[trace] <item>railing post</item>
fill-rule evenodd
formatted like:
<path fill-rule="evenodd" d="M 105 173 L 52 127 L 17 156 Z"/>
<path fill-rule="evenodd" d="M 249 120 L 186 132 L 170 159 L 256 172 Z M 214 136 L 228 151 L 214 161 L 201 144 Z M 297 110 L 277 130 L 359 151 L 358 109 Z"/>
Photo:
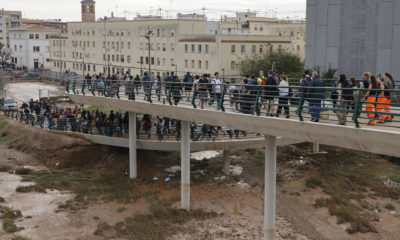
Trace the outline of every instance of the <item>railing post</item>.
<path fill-rule="evenodd" d="M 260 116 L 261 112 L 260 111 L 260 105 L 259 103 L 260 99 L 259 101 L 260 97 L 260 90 L 258 90 L 257 93 L 255 105 L 254 110 L 256 112 L 257 116 Z"/>
<path fill-rule="evenodd" d="M 82 88 L 82 94 L 85 95 L 85 88 L 86 82 L 86 78 L 84 78 Z"/>
<path fill-rule="evenodd" d="M 353 120 L 356 126 L 356 128 L 360 128 L 360 125 L 358 119 L 358 115 L 361 113 L 362 109 L 362 103 L 361 105 L 361 109 L 359 109 L 359 108 L 361 101 L 361 92 L 362 91 L 358 90 L 359 93 L 358 94 L 357 99 L 355 103 L 355 109 L 354 111 L 352 120 Z"/>
<path fill-rule="evenodd" d="M 74 79 L 72 89 L 73 93 L 76 94 L 75 88 L 76 86 L 76 79 Z"/>
<path fill-rule="evenodd" d="M 105 80 L 104 83 L 103 92 L 103 96 L 106 97 L 106 92 L 107 84 L 107 80 Z"/>
<path fill-rule="evenodd" d="M 196 110 L 197 107 L 195 101 L 196 100 L 197 90 L 197 84 L 195 84 L 193 89 L 193 93 L 191 103 Z"/>
<path fill-rule="evenodd" d="M 225 112 L 224 104 L 224 100 L 226 91 L 226 84 L 225 86 L 224 84 L 222 93 L 220 97 L 221 98 L 219 102 L 220 102 L 219 109 L 221 109 L 221 111 Z"/>
<path fill-rule="evenodd" d="M 66 82 L 66 90 L 69 95 L 69 87 L 70 81 L 69 78 Z"/>
<path fill-rule="evenodd" d="M 120 98 L 119 94 L 120 88 L 120 84 L 118 81 L 117 88 L 116 95 L 119 100 Z"/>
<path fill-rule="evenodd" d="M 167 101 L 168 101 L 170 105 L 172 105 L 171 96 L 172 92 L 172 88 L 171 87 L 168 91 Z"/>
<path fill-rule="evenodd" d="M 305 88 L 303 87 L 301 87 L 301 91 L 302 90 L 299 102 L 298 108 L 296 113 L 299 117 L 300 122 L 301 121 L 305 121 L 304 120 L 302 115 L 303 107 L 305 101 L 304 97 L 305 98 L 304 94 Z"/>
<path fill-rule="evenodd" d="M 134 102 L 135 98 L 135 86 L 134 83 L 131 87 L 131 88 L 128 98 L 129 100 L 133 100 Z"/>
<path fill-rule="evenodd" d="M 93 83 L 92 81 L 91 88 L 91 92 L 94 97 L 95 95 L 95 89 L 96 81 L 94 81 Z"/>
<path fill-rule="evenodd" d="M 152 96 L 152 85 L 153 85 L 151 81 L 150 84 L 150 85 L 148 89 L 147 97 L 147 101 L 150 103 L 152 103 L 151 94 Z"/>

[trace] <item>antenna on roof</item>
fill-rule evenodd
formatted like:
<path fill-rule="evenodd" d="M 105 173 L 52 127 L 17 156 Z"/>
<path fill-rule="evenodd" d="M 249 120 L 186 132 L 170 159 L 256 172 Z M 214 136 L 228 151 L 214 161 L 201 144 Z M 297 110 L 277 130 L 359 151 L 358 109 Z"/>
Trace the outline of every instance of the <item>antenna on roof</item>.
<path fill-rule="evenodd" d="M 204 6 L 201 10 L 203 11 L 203 16 L 205 16 L 205 12 L 206 8 Z"/>

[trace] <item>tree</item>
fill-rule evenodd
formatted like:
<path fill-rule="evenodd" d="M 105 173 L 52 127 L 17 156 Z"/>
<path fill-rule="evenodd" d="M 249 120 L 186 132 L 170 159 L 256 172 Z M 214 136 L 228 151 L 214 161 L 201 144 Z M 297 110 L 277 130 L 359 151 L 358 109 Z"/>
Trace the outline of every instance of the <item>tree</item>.
<path fill-rule="evenodd" d="M 0 63 L 3 69 L 4 69 L 7 62 L 11 60 L 11 52 L 7 47 L 6 49 L 5 45 L 0 42 Z"/>
<path fill-rule="evenodd" d="M 286 73 L 289 77 L 301 75 L 304 70 L 304 63 L 299 56 L 289 52 L 282 50 L 270 52 L 261 56 L 247 57 L 244 62 L 240 65 L 242 74 L 254 74 L 258 75 L 259 71 L 262 70 L 266 73 L 267 71 L 272 70 L 277 73 Z"/>

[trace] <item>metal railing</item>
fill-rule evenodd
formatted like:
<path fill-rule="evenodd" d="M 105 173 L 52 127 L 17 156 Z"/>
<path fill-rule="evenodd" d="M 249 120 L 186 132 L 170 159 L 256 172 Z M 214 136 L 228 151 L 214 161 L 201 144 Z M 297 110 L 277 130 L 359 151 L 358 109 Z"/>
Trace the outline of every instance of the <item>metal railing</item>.
<path fill-rule="evenodd" d="M 126 99 L 134 101 L 143 101 L 156 104 L 163 104 L 230 112 L 260 116 L 288 118 L 304 121 L 310 120 L 317 122 L 347 124 L 354 124 L 357 128 L 367 124 L 395 128 L 400 127 L 400 120 L 396 120 L 400 113 L 400 91 L 396 89 L 373 89 L 357 88 L 315 87 L 291 85 L 287 86 L 279 86 L 275 85 L 267 86 L 243 84 L 184 83 L 180 82 L 141 82 L 136 84 L 132 81 L 107 80 L 93 81 L 80 78 L 70 78 L 66 85 L 66 91 L 71 94 L 78 94 L 121 99 Z M 369 92 L 370 97 L 364 97 Z M 330 80 L 328 85 L 332 84 Z"/>
<path fill-rule="evenodd" d="M 101 135 L 111 137 L 128 137 L 129 126 L 128 121 L 116 118 L 110 121 L 108 117 L 78 118 L 71 114 L 66 115 L 46 114 L 38 114 L 26 112 L 22 109 L 18 111 L 12 110 L 4 110 L 5 115 L 12 119 L 31 126 L 44 129 L 88 134 L 93 135 Z M 157 121 L 157 118 L 141 121 L 138 117 L 136 133 L 138 138 L 164 140 L 180 140 L 180 122 L 176 120 L 170 120 L 166 126 Z M 256 133 L 249 133 L 242 131 L 220 127 L 191 123 L 191 136 L 192 141 L 212 141 L 226 139 L 240 139 L 250 137 L 257 137 Z"/>

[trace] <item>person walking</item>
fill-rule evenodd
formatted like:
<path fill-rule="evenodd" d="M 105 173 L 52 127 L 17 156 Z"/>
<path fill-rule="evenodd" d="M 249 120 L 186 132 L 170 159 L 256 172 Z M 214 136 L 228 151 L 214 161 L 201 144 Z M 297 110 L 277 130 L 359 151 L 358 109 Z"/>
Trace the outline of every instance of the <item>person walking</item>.
<path fill-rule="evenodd" d="M 287 76 L 283 75 L 282 77 L 281 75 L 281 80 L 279 84 L 279 105 L 277 111 L 278 118 L 281 113 L 283 107 L 284 109 L 286 118 L 290 118 L 288 100 L 289 102 L 289 85 L 288 81 Z"/>
<path fill-rule="evenodd" d="M 174 82 L 172 84 L 172 93 L 174 100 L 174 105 L 177 106 L 181 99 L 181 97 L 182 85 L 178 76 L 174 76 Z"/>
<path fill-rule="evenodd" d="M 134 86 L 136 91 L 136 95 L 139 95 L 139 91 L 141 84 L 140 76 L 139 75 L 136 75 L 135 79 L 134 77 Z"/>
<path fill-rule="evenodd" d="M 204 102 L 205 104 L 208 100 L 208 96 L 209 82 L 206 74 L 203 74 L 201 78 L 198 82 L 196 86 L 198 90 L 198 97 L 199 95 L 201 109 L 204 109 Z"/>
<path fill-rule="evenodd" d="M 265 108 L 267 104 L 268 106 L 268 107 L 266 115 L 272 117 L 277 115 L 274 113 L 275 97 L 279 95 L 279 90 L 277 86 L 277 82 L 273 76 L 273 72 L 269 70 L 268 75 L 268 77 L 265 82 L 265 85 L 263 91 L 263 103 L 265 104 Z"/>
<path fill-rule="evenodd" d="M 346 76 L 342 73 L 339 78 L 338 87 L 338 91 L 337 89 L 338 95 L 338 102 L 337 106 L 338 110 L 336 112 L 339 123 L 337 124 L 342 125 L 346 125 L 347 119 L 348 108 L 354 99 L 352 87 L 348 82 Z"/>
<path fill-rule="evenodd" d="M 144 91 L 145 93 L 144 100 L 147 100 L 149 97 L 151 93 L 150 90 L 151 92 L 151 80 L 149 75 L 146 71 L 144 74 L 144 77 L 142 79 Z"/>
<path fill-rule="evenodd" d="M 369 84 L 368 90 L 362 100 L 362 102 L 368 101 L 366 103 L 365 111 L 367 111 L 367 115 L 369 120 L 368 125 L 374 125 L 376 124 L 375 119 L 375 108 L 377 101 L 377 99 L 379 92 L 378 88 L 380 88 L 376 79 L 375 76 L 370 76 L 370 80 L 368 82 L 368 86 Z"/>
<path fill-rule="evenodd" d="M 387 118 L 384 120 L 387 122 L 391 122 L 393 119 L 393 115 L 389 114 L 391 113 L 391 105 L 392 101 L 396 96 L 395 92 L 391 91 L 390 91 L 387 97 L 387 104 L 385 110 L 386 114 L 387 112 Z M 385 73 L 385 79 L 387 86 L 389 90 L 394 90 L 395 88 L 396 87 L 395 82 L 391 74 L 387 73 Z"/>
<path fill-rule="evenodd" d="M 319 122 L 320 118 L 321 107 L 321 103 L 325 96 L 324 83 L 322 79 L 320 79 L 317 72 L 313 72 L 312 76 L 313 80 L 312 78 L 310 85 L 310 89 L 307 92 L 309 105 L 310 109 L 311 121 L 314 122 Z"/>
<path fill-rule="evenodd" d="M 388 117 L 387 113 L 389 112 L 390 114 L 390 109 L 388 103 L 391 96 L 390 87 L 388 84 L 387 78 L 379 74 L 378 77 L 378 85 L 379 87 L 384 90 L 380 92 L 378 99 L 378 103 L 376 109 L 376 111 L 380 113 L 379 115 L 379 119 L 378 123 L 382 124 L 385 123 Z M 382 113 L 384 112 L 385 114 Z"/>
<path fill-rule="evenodd" d="M 156 90 L 156 93 L 158 101 L 161 101 L 161 92 L 162 88 L 161 77 L 159 76 L 157 76 L 155 81 L 154 86 Z"/>
<path fill-rule="evenodd" d="M 222 80 L 219 77 L 219 73 L 217 72 L 213 75 L 215 76 L 214 79 L 211 80 L 212 91 L 213 97 L 213 101 L 209 103 L 213 104 L 214 102 L 214 110 L 220 110 L 221 96 L 223 89 L 221 88 L 223 88 L 222 84 L 223 84 Z M 215 105 L 215 100 L 216 102 L 217 105 Z"/>
<path fill-rule="evenodd" d="M 190 74 L 190 72 L 186 72 L 188 73 L 186 74 L 183 80 L 185 93 L 187 103 L 188 102 L 190 101 L 190 97 L 192 89 L 193 82 L 193 78 Z"/>

